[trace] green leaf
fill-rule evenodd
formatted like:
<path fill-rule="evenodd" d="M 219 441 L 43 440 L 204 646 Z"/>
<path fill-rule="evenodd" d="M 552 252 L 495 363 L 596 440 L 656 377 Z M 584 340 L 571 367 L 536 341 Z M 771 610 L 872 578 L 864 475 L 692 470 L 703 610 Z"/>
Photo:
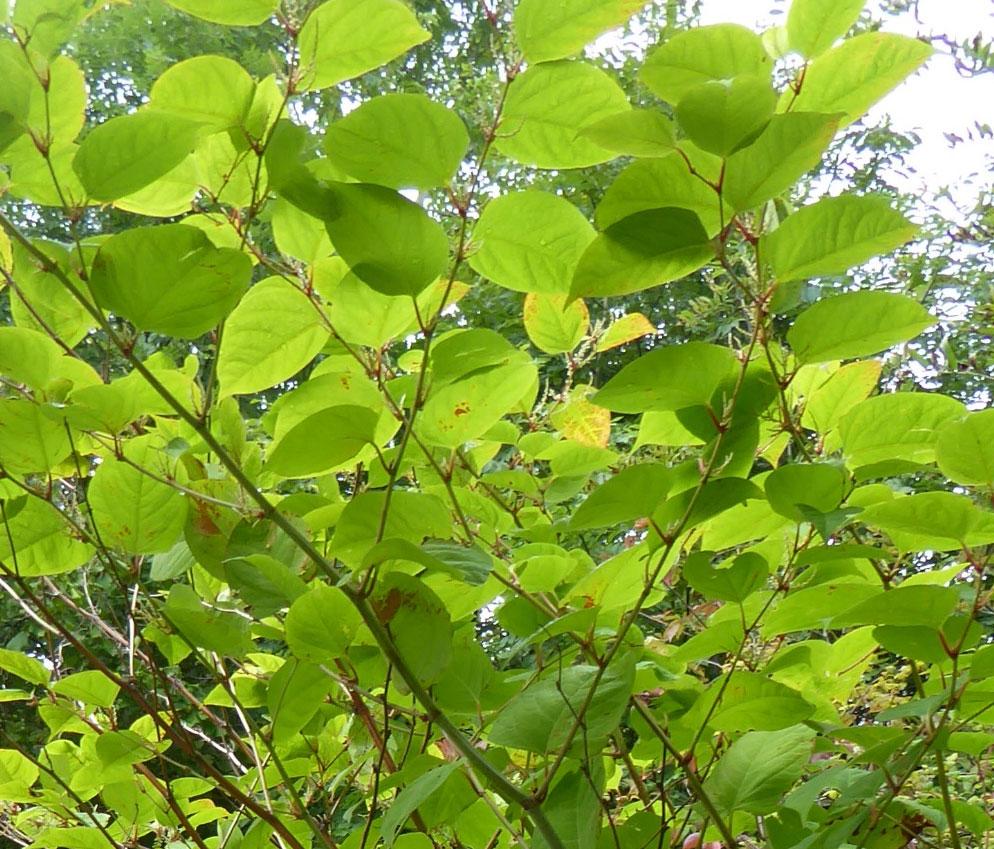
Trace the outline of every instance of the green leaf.
<path fill-rule="evenodd" d="M 702 551 L 691 554 L 684 563 L 683 574 L 688 584 L 707 598 L 733 602 L 741 602 L 758 589 L 763 586 L 769 573 L 769 566 L 762 556 L 754 552 L 746 552 L 735 557 L 730 565 L 712 566 L 713 552 Z"/>
<path fill-rule="evenodd" d="M 331 333 L 322 326 L 317 309 L 302 292 L 283 279 L 272 277 L 259 282 L 251 288 L 228 318 L 219 351 L 217 368 L 221 397 L 255 392 L 272 386 L 290 378 L 310 362 L 320 352 Z"/>
<path fill-rule="evenodd" d="M 628 294 L 676 280 L 698 269 L 714 256 L 714 248 L 699 218 L 688 210 L 671 207 L 638 212 L 611 225 L 592 242 L 581 258 L 574 274 L 570 292 L 571 297 L 614 296 Z"/>
<path fill-rule="evenodd" d="M 885 531 L 903 551 L 924 551 L 930 549 L 940 551 L 956 550 L 965 547 L 994 543 L 994 514 L 978 509 L 968 497 L 948 492 L 924 492 L 871 505 L 860 514 L 860 521 Z M 903 624 L 899 623 L 877 623 L 882 624 Z"/>
<path fill-rule="evenodd" d="M 534 63 L 565 58 L 581 51 L 583 47 L 608 30 L 622 25 L 646 4 L 646 0 L 567 0 L 554 6 L 543 0 L 521 0 L 514 13 L 514 27 L 516 38 L 526 59 Z"/>
<path fill-rule="evenodd" d="M 221 56 L 204 55 L 188 59 L 171 66 L 156 80 L 151 89 L 149 109 L 162 114 L 196 122 L 216 132 L 243 126 L 255 94 L 255 84 L 245 69 L 234 60 Z"/>
<path fill-rule="evenodd" d="M 264 23 L 273 15 L 279 5 L 279 0 L 166 0 L 170 5 L 182 11 L 208 21 L 226 25 L 252 26 Z"/>
<path fill-rule="evenodd" d="M 186 518 L 188 502 L 184 495 L 162 480 L 173 478 L 174 472 L 168 458 L 145 442 L 131 441 L 125 449 L 125 459 L 106 459 L 99 465 L 89 485 L 88 498 L 96 524 L 104 541 L 133 554 L 145 554 L 168 551 L 181 535 Z"/>
<path fill-rule="evenodd" d="M 796 521 L 805 521 L 807 517 L 802 507 L 811 508 L 819 513 L 830 513 L 841 503 L 846 487 L 846 476 L 839 466 L 824 464 L 795 464 L 782 466 L 769 474 L 764 481 L 765 492 L 770 505 L 776 512 Z"/>
<path fill-rule="evenodd" d="M 717 193 L 698 177 L 692 174 L 681 156 L 670 156 L 662 159 L 649 159 L 636 162 L 624 169 L 609 187 L 596 210 L 596 222 L 600 228 L 605 229 L 636 213 L 660 208 L 675 207 L 688 210 L 697 215 L 709 236 L 716 234 L 721 226 Z"/>
<path fill-rule="evenodd" d="M 523 322 L 529 338 L 537 348 L 549 354 L 559 354 L 574 350 L 584 337 L 589 327 L 589 313 L 583 301 L 578 299 L 566 306 L 566 295 L 544 295 L 529 293 L 525 298 L 523 313 Z"/>
<path fill-rule="evenodd" d="M 229 657 L 242 657 L 254 648 L 249 636 L 250 621 L 235 613 L 204 605 L 192 587 L 185 584 L 176 584 L 171 588 L 162 612 L 170 624 L 192 645 Z"/>
<path fill-rule="evenodd" d="M 388 628 L 398 652 L 419 682 L 424 685 L 438 681 L 449 662 L 452 648 L 452 626 L 449 612 L 439 598 L 425 583 L 414 577 L 398 572 L 390 572 L 378 579 L 371 603 L 380 623 Z"/>
<path fill-rule="evenodd" d="M 490 743 L 529 751 L 543 755 L 558 751 L 565 743 L 576 716 L 598 678 L 599 669 L 594 666 L 579 665 L 556 671 L 526 688 L 503 708 L 489 731 Z M 619 660 L 600 677 L 585 716 L 584 733 L 576 735 L 579 740 L 595 746 L 615 730 L 627 705 L 633 681 L 634 667 Z"/>
<path fill-rule="evenodd" d="M 541 807 L 565 849 L 596 849 L 599 845 L 598 838 L 601 833 L 603 809 L 599 793 L 600 789 L 589 775 L 578 769 L 568 773 L 557 781 Z M 537 830 L 532 842 L 533 849 L 550 849 L 550 844 L 542 833 Z"/>
<path fill-rule="evenodd" d="M 89 559 L 93 552 L 90 546 L 76 538 L 60 509 L 47 501 L 31 498 L 15 512 L 10 501 L 5 506 L 7 520 L 0 536 L 0 560 L 12 564 L 15 554 L 17 570 L 23 578 L 61 574 L 79 567 Z"/>
<path fill-rule="evenodd" d="M 833 137 L 839 121 L 834 115 L 795 111 L 774 116 L 757 139 L 746 147 L 739 149 L 728 158 L 723 185 L 723 195 L 736 210 L 750 209 L 782 193 L 791 187 L 806 173 L 817 165 Z"/>
<path fill-rule="evenodd" d="M 460 118 L 452 111 L 420 94 L 388 94 L 371 99 L 328 128 L 325 138 L 325 147 L 330 161 L 347 174 L 361 181 L 379 184 L 392 188 L 411 188 L 428 189 L 448 184 L 458 168 L 469 146 L 469 136 Z"/>
<path fill-rule="evenodd" d="M 880 195 L 843 195 L 823 199 L 792 214 L 773 232 L 762 237 L 760 252 L 770 262 L 776 277 L 781 283 L 811 277 L 837 275 L 876 256 L 888 253 L 913 238 L 919 229 L 892 208 L 888 199 Z"/>
<path fill-rule="evenodd" d="M 835 617 L 832 622 L 833 627 L 847 627 L 863 625 L 915 626 L 927 626 L 938 628 L 951 615 L 957 604 L 960 593 L 954 588 L 931 586 L 900 586 L 861 602 Z"/>
<path fill-rule="evenodd" d="M 748 732 L 735 742 L 722 757 L 705 783 L 705 788 L 719 812 L 727 817 L 738 810 L 760 815 L 776 811 L 781 798 L 800 778 L 811 754 L 815 732 L 803 725 L 796 725 L 789 728 L 769 732 L 759 731 Z"/>
<path fill-rule="evenodd" d="M 359 76 L 403 55 L 411 48 L 428 40 L 431 34 L 421 27 L 412 11 L 400 0 L 329 0 L 316 8 L 308 16 L 298 36 L 303 89 L 310 90 L 322 89 Z"/>
<path fill-rule="evenodd" d="M 430 392 L 417 423 L 417 429 L 421 436 L 431 444 L 454 448 L 482 435 L 513 409 L 537 379 L 537 368 L 530 358 L 522 357 L 502 366 L 477 371 Z"/>
<path fill-rule="evenodd" d="M 0 460 L 6 472 L 15 474 L 48 473 L 71 454 L 72 447 L 62 414 L 57 408 L 20 398 L 0 398 Z"/>
<path fill-rule="evenodd" d="M 516 291 L 550 295 L 568 293 L 574 269 L 587 247 L 595 237 L 595 231 L 580 211 L 566 200 L 548 193 L 530 190 L 507 194 L 488 202 L 473 232 L 474 251 L 470 254 L 469 263 L 474 270 L 501 286 Z"/>
<path fill-rule="evenodd" d="M 927 42 L 893 33 L 879 32 L 867 32 L 845 41 L 820 57 L 807 68 L 800 93 L 793 102 L 792 110 L 803 112 L 841 113 L 843 117 L 840 126 L 845 126 L 861 117 L 874 104 L 916 70 L 931 56 L 933 49 Z"/>
<path fill-rule="evenodd" d="M 875 291 L 860 291 L 842 294 L 816 303 L 800 314 L 786 336 L 799 361 L 803 363 L 815 363 L 870 355 L 914 338 L 936 321 L 919 302 L 907 296 Z"/>
<path fill-rule="evenodd" d="M 32 761 L 18 750 L 10 749 L 0 749 L 0 797 L 6 802 L 30 802 L 31 798 L 30 789 L 40 775 L 40 770 Z"/>
<path fill-rule="evenodd" d="M 515 78 L 508 89 L 495 146 L 501 153 L 522 164 L 551 169 L 588 167 L 614 158 L 613 152 L 577 135 L 585 128 L 608 116 L 628 111 L 630 107 L 625 93 L 611 76 L 592 65 L 575 61 L 559 61 L 532 66 Z"/>
<path fill-rule="evenodd" d="M 52 333 L 71 347 L 77 345 L 95 324 L 95 320 L 55 274 L 45 270 L 39 261 L 18 243 L 13 249 L 17 290 L 10 292 L 10 311 L 16 325 L 44 334 Z M 82 291 L 86 289 L 72 268 L 71 255 L 66 248 L 51 242 L 36 240 L 34 245 L 52 260 Z M 7 375 L 15 373 L 2 368 Z M 46 362 L 44 357 L 38 362 Z"/>
<path fill-rule="evenodd" d="M 137 328 L 189 339 L 198 337 L 218 324 L 235 306 L 247 287 L 252 269 L 250 258 L 239 250 L 215 247 L 202 230 L 181 224 L 167 224 L 153 227 L 138 227 L 118 233 L 103 243 L 94 261 L 89 284 L 94 298 L 99 305 L 131 321 Z"/>
<path fill-rule="evenodd" d="M 31 684 L 42 686 L 47 686 L 51 675 L 44 665 L 34 658 L 21 652 L 0 648 L 0 669 Z"/>
<path fill-rule="evenodd" d="M 306 663 L 290 657 L 270 678 L 267 694 L 267 704 L 272 724 L 272 739 L 278 745 L 290 743 L 317 712 L 335 683 L 333 678 L 317 664 Z"/>
<path fill-rule="evenodd" d="M 299 478 L 327 471 L 353 458 L 368 444 L 375 444 L 375 431 L 379 416 L 377 412 L 364 407 L 352 405 L 336 405 L 313 414 L 294 426 L 280 439 L 273 444 L 267 458 L 266 469 L 284 477 Z"/>
<path fill-rule="evenodd" d="M 95 201 L 113 201 L 143 189 L 166 175 L 182 162 L 195 149 L 201 129 L 201 124 L 148 110 L 112 118 L 90 131 L 81 144 L 73 160 L 73 168 L 90 198 Z"/>
<path fill-rule="evenodd" d="M 408 819 L 421 805 L 436 793 L 459 766 L 459 762 L 450 762 L 429 770 L 411 782 L 399 793 L 382 818 L 381 835 L 385 846 L 389 848 L 393 846 L 401 830 Z"/>
<path fill-rule="evenodd" d="M 838 39 L 844 36 L 856 22 L 866 4 L 866 0 L 792 0 L 787 19 L 787 39 L 790 47 L 808 59 L 814 58 L 830 47 Z"/>
<path fill-rule="evenodd" d="M 777 97 L 770 83 L 769 75 L 742 75 L 729 80 L 708 81 L 688 91 L 677 104 L 676 116 L 689 137 L 701 149 L 724 157 L 768 123 L 776 107 Z"/>
<path fill-rule="evenodd" d="M 671 474 L 664 465 L 655 463 L 644 463 L 624 469 L 604 482 L 587 497 L 571 515 L 569 523 L 570 529 L 576 531 L 607 527 L 651 515 L 667 495 L 673 483 Z"/>
<path fill-rule="evenodd" d="M 13 39 L 4 39 L 0 44 L 0 71 L 6 83 L 0 90 L 0 151 L 4 150 L 24 134 L 29 115 L 32 96 L 36 83 L 31 67 L 24 57 L 22 50 Z"/>
<path fill-rule="evenodd" d="M 81 0 L 19 0 L 14 5 L 12 20 L 20 42 L 26 45 L 30 43 L 31 50 L 48 57 L 72 36 L 73 31 L 83 19 L 87 12 Z"/>
<path fill-rule="evenodd" d="M 422 207 L 390 189 L 372 184 L 328 183 L 322 188 L 320 212 L 335 248 L 359 279 L 385 295 L 417 295 L 445 271 L 448 263 L 448 240 L 442 227 L 427 214 Z"/>
<path fill-rule="evenodd" d="M 103 672 L 95 670 L 85 670 L 80 672 L 68 675 L 53 684 L 52 691 L 71 699 L 89 705 L 106 708 L 112 707 L 120 690 L 120 686 L 106 676 Z"/>
<path fill-rule="evenodd" d="M 351 643 L 361 623 L 360 616 L 346 596 L 339 588 L 318 584 L 293 602 L 287 614 L 285 625 L 287 644 L 295 656 L 303 660 L 315 663 L 324 663 L 342 657 Z"/>
<path fill-rule="evenodd" d="M 715 392 L 722 383 L 734 375 L 737 363 L 734 353 L 728 348 L 701 342 L 692 342 L 680 345 L 657 348 L 640 357 L 620 370 L 592 399 L 597 404 L 615 412 L 630 413 L 653 411 L 678 410 L 689 407 L 709 404 Z"/>
<path fill-rule="evenodd" d="M 962 418 L 967 413 L 962 403 L 944 395 L 916 392 L 901 392 L 872 397 L 857 404 L 840 420 L 839 429 L 843 447 L 850 468 L 892 460 L 905 460 L 918 463 L 928 463 L 934 460 L 938 429 L 948 422 Z"/>
<path fill-rule="evenodd" d="M 739 76 L 752 74 L 769 76 L 772 69 L 772 61 L 765 49 L 760 37 L 745 27 L 733 24 L 721 24 L 694 28 L 677 34 L 649 54 L 640 74 L 642 81 L 659 97 L 675 105 L 691 90 L 704 83 L 716 80 L 728 80 Z"/>
<path fill-rule="evenodd" d="M 970 412 L 962 420 L 949 422 L 939 427 L 935 448 L 938 465 L 944 475 L 957 483 L 971 485 L 994 485 L 994 410 L 989 410 Z"/>
<path fill-rule="evenodd" d="M 493 561 L 490 555 L 474 544 L 467 546 L 452 542 L 427 540 L 422 546 L 423 552 L 439 565 L 432 564 L 431 568 L 444 572 L 471 585 L 479 586 L 485 583 L 493 569 Z"/>
<path fill-rule="evenodd" d="M 353 497 L 347 504 L 338 521 L 328 553 L 353 568 L 360 568 L 367 553 L 382 539 L 400 538 L 418 544 L 429 538 L 444 539 L 452 536 L 452 519 L 443 502 L 435 496 L 417 492 L 396 490 L 392 493 L 386 520 L 381 531 L 381 521 L 387 494 L 382 491 L 367 491 Z"/>
<path fill-rule="evenodd" d="M 633 109 L 626 112 L 611 115 L 585 127 L 580 132 L 578 136 L 589 140 L 595 144 L 618 155 L 627 155 L 645 157 L 664 157 L 674 152 L 676 148 L 674 130 L 671 122 L 661 111 L 653 109 Z"/>

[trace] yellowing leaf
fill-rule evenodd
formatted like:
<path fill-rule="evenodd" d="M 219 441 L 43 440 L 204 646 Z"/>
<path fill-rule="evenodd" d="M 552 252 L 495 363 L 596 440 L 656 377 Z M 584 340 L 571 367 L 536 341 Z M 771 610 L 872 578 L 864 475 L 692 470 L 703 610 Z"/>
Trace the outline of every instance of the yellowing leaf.
<path fill-rule="evenodd" d="M 552 423 L 566 438 L 583 445 L 595 447 L 606 447 L 610 441 L 611 415 L 609 410 L 593 403 L 589 399 L 595 390 L 591 386 L 580 385 L 573 388 L 569 398 L 564 405 L 553 412 L 551 416 Z"/>
<path fill-rule="evenodd" d="M 656 334 L 657 328 L 641 313 L 631 313 L 620 317 L 611 324 L 597 342 L 596 351 L 603 352 L 621 346 L 644 336 Z"/>
<path fill-rule="evenodd" d="M 536 347 L 549 354 L 557 354 L 572 351 L 582 340 L 589 326 L 589 312 L 583 301 L 579 299 L 572 302 L 567 306 L 565 295 L 539 295 L 532 293 L 525 296 L 523 318 L 526 332 Z"/>

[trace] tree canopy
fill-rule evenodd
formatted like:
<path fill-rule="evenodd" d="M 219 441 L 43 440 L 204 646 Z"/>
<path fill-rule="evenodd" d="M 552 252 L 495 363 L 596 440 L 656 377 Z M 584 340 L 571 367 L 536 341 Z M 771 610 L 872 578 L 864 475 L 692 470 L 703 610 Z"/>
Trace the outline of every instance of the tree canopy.
<path fill-rule="evenodd" d="M 944 49 L 970 74 L 992 68 L 985 43 L 902 36 L 862 0 L 795 0 L 768 31 L 698 21 L 701 3 L 630 0 L 131 0 L 17 0 L 6 14 L 0 61 L 0 844 L 48 849 L 648 849 L 985 847 L 994 828 L 990 775 L 994 738 L 994 433 L 989 190 L 954 223 L 929 199 L 904 195 L 889 169 L 916 141 L 866 113 Z"/>

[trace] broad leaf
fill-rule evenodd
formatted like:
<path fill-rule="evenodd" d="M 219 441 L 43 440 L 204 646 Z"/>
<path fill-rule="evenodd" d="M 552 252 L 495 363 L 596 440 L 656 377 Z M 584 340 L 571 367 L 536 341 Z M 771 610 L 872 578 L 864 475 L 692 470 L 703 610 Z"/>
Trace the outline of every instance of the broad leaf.
<path fill-rule="evenodd" d="M 879 195 L 843 195 L 835 198 L 825 198 L 792 214 L 772 233 L 764 236 L 761 243 L 762 254 L 770 262 L 776 277 L 781 282 L 810 277 L 840 274 L 878 255 L 888 253 L 913 238 L 918 228 L 893 209 L 887 199 Z"/>
<path fill-rule="evenodd" d="M 249 74 L 236 62 L 223 56 L 198 56 L 173 65 L 157 79 L 151 90 L 150 108 L 156 112 L 199 123 L 213 131 L 221 131 L 242 126 L 251 106 L 255 92 L 255 85 Z"/>
<path fill-rule="evenodd" d="M 641 313 L 631 313 L 622 316 L 614 321 L 597 341 L 596 350 L 602 352 L 624 345 L 648 335 L 653 335 L 657 333 L 657 328 Z"/>
<path fill-rule="evenodd" d="M 375 444 L 375 431 L 379 416 L 376 411 L 354 405 L 332 406 L 311 415 L 291 428 L 274 444 L 269 453 L 266 466 L 268 470 L 288 478 L 303 477 L 325 471 L 338 466 L 353 458 L 368 444 Z"/>
<path fill-rule="evenodd" d="M 723 195 L 736 210 L 750 209 L 784 192 L 806 173 L 817 165 L 833 137 L 838 124 L 837 118 L 828 114 L 797 111 L 774 116 L 755 141 L 728 157 L 723 187 Z"/>
<path fill-rule="evenodd" d="M 132 322 L 137 328 L 184 338 L 196 338 L 217 325 L 235 306 L 247 287 L 251 274 L 251 261 L 243 252 L 229 248 L 216 248 L 201 230 L 180 223 L 152 227 L 134 228 L 117 234 L 103 243 L 93 263 L 89 286 L 97 303 Z"/>
<path fill-rule="evenodd" d="M 397 188 L 411 187 L 425 189 L 446 185 L 453 177 L 468 148 L 469 138 L 465 126 L 454 112 L 422 95 L 414 94 L 390 94 L 373 98 L 328 128 L 325 138 L 325 147 L 330 161 L 347 174 L 359 180 Z"/>
<path fill-rule="evenodd" d="M 617 154 L 645 157 L 663 157 L 675 152 L 676 144 L 672 123 L 661 111 L 652 109 L 634 109 L 608 116 L 580 130 L 580 135 L 598 145 Z"/>
<path fill-rule="evenodd" d="M 632 665 L 619 660 L 600 677 L 596 666 L 574 666 L 551 674 L 526 688 L 500 712 L 489 733 L 491 743 L 543 754 L 556 752 L 565 744 L 577 713 L 596 684 L 596 688 L 585 715 L 584 733 L 576 736 L 579 741 L 586 739 L 590 744 L 602 740 L 615 730 L 628 701 L 634 671 Z"/>
<path fill-rule="evenodd" d="M 414 577 L 398 572 L 391 572 L 379 578 L 371 603 L 378 619 L 389 631 L 399 653 L 417 680 L 424 685 L 436 682 L 449 663 L 452 646 L 452 627 L 449 613 L 438 597 L 426 584 Z"/>
<path fill-rule="evenodd" d="M 325 88 L 361 75 L 399 57 L 411 48 L 428 40 L 430 34 L 420 26 L 415 16 L 402 0 L 328 0 L 317 7 L 308 15 L 298 37 L 303 86 L 310 91 Z"/>
<path fill-rule="evenodd" d="M 697 215 L 709 236 L 713 236 L 721 228 L 718 197 L 714 190 L 691 172 L 682 157 L 675 155 L 660 159 L 649 159 L 636 162 L 624 169 L 609 187 L 596 210 L 596 220 L 599 227 L 605 229 L 638 212 L 669 207 L 675 207 L 691 211 Z"/>
<path fill-rule="evenodd" d="M 939 394 L 902 392 L 894 394 L 875 396 L 856 405 L 840 422 L 840 432 L 845 453 L 850 458 L 850 467 L 895 459 L 926 463 L 934 461 L 937 430 L 945 423 L 962 417 L 965 413 L 963 403 Z"/>
<path fill-rule="evenodd" d="M 821 513 L 828 513 L 838 507 L 845 493 L 846 479 L 842 470 L 837 466 L 825 464 L 792 464 L 775 469 L 764 481 L 765 492 L 771 507 L 777 512 L 796 521 L 804 521 L 808 516 L 803 508 L 809 508 Z"/>
<path fill-rule="evenodd" d="M 574 274 L 570 292 L 571 297 L 616 296 L 639 291 L 676 280 L 698 269 L 714 256 L 714 248 L 699 218 L 688 210 L 671 207 L 638 212 L 611 225 L 593 241 L 582 256 Z"/>
<path fill-rule="evenodd" d="M 741 602 L 758 589 L 763 586 L 769 574 L 769 566 L 764 558 L 755 552 L 746 552 L 735 557 L 730 565 L 720 564 L 716 566 L 712 565 L 712 552 L 701 551 L 690 554 L 683 567 L 683 575 L 688 584 L 707 598 L 735 602 Z"/>
<path fill-rule="evenodd" d="M 742 26 L 730 24 L 699 27 L 679 33 L 650 53 L 641 71 L 641 78 L 652 91 L 663 99 L 675 105 L 692 89 L 708 81 L 729 79 L 746 74 L 762 74 L 768 78 L 772 69 L 772 61 L 766 51 L 759 36 Z"/>
<path fill-rule="evenodd" d="M 842 127 L 861 117 L 874 104 L 916 70 L 931 56 L 933 49 L 928 43 L 914 38 L 886 32 L 867 32 L 848 40 L 823 55 L 806 70 L 800 93 L 793 102 L 792 110 L 843 114 Z"/>
<path fill-rule="evenodd" d="M 676 115 L 682 127 L 693 142 L 703 150 L 721 156 L 726 156 L 748 138 L 766 125 L 774 113 L 777 98 L 767 75 L 742 75 L 729 80 L 708 81 L 688 91 L 677 104 Z"/>
<path fill-rule="evenodd" d="M 800 314 L 786 336 L 800 362 L 813 363 L 871 355 L 897 344 L 910 340 L 935 323 L 935 320 L 919 302 L 906 296 L 874 291 L 861 291 L 843 294 L 818 302 Z"/>
<path fill-rule="evenodd" d="M 132 554 L 144 554 L 167 551 L 181 535 L 187 514 L 188 499 L 166 481 L 174 475 L 168 457 L 147 444 L 133 441 L 128 444 L 124 460 L 106 459 L 97 469 L 89 486 L 88 496 L 95 522 L 104 542 L 118 547 Z"/>
<path fill-rule="evenodd" d="M 885 531 L 903 551 L 954 550 L 965 547 L 984 545 L 994 542 L 994 514 L 978 509 L 967 496 L 946 492 L 924 492 L 872 505 L 864 510 L 859 517 L 860 521 Z M 877 623 L 882 624 L 915 624 L 911 623 Z"/>
<path fill-rule="evenodd" d="M 318 663 L 326 663 L 344 655 L 361 623 L 358 613 L 341 590 L 335 587 L 318 584 L 293 602 L 287 615 L 285 625 L 287 643 L 294 655 L 302 660 Z"/>
<path fill-rule="evenodd" d="M 661 464 L 642 463 L 623 470 L 603 483 L 588 496 L 573 513 L 568 524 L 571 530 L 583 530 L 608 527 L 652 515 L 671 489 L 674 482 L 668 469 Z"/>
<path fill-rule="evenodd" d="M 253 286 L 232 313 L 226 325 L 218 356 L 218 376 L 222 397 L 253 392 L 267 388 L 291 377 L 312 360 L 325 344 L 330 334 L 322 325 L 316 308 L 301 291 L 297 290 L 287 280 L 268 278 Z"/>
<path fill-rule="evenodd" d="M 974 485 L 994 485 L 994 409 L 968 413 L 962 421 L 953 421 L 939 427 L 935 449 L 937 461 L 941 472 L 956 483 Z"/>
<path fill-rule="evenodd" d="M 857 20 L 866 4 L 866 0 L 792 0 L 787 19 L 787 37 L 790 47 L 808 59 L 816 57 L 830 47 L 838 39 L 845 35 Z"/>
<path fill-rule="evenodd" d="M 517 40 L 526 58 L 531 62 L 543 62 L 568 57 L 580 51 L 587 44 L 606 31 L 623 24 L 646 4 L 646 0 L 567 0 L 554 6 L 543 0 L 521 0 L 514 13 L 514 28 Z"/>
<path fill-rule="evenodd" d="M 815 732 L 801 724 L 773 732 L 753 731 L 746 734 L 732 745 L 721 758 L 706 782 L 705 788 L 720 813 L 727 816 L 738 810 L 761 815 L 771 813 L 776 809 L 781 798 L 801 776 L 811 754 Z"/>
<path fill-rule="evenodd" d="M 320 196 L 320 213 L 336 250 L 360 279 L 376 290 L 387 295 L 417 295 L 443 273 L 448 265 L 448 240 L 443 229 L 417 204 L 384 186 L 356 183 L 331 183 L 324 186 Z"/>
<path fill-rule="evenodd" d="M 530 293 L 525 298 L 523 313 L 523 321 L 529 338 L 537 348 L 549 354 L 558 354 L 572 351 L 584 337 L 589 326 L 589 313 L 586 306 L 582 300 L 574 300 L 567 307 L 565 295 L 541 295 Z"/>
<path fill-rule="evenodd" d="M 587 247 L 595 237 L 595 231 L 578 209 L 562 198 L 543 192 L 531 190 L 504 195 L 488 203 L 473 231 L 473 249 L 468 262 L 475 271 L 504 287 L 516 291 L 551 295 L 568 293 L 574 269 Z"/>
<path fill-rule="evenodd" d="M 271 17 L 279 6 L 279 0 L 166 0 L 170 5 L 182 11 L 211 22 L 228 25 L 248 26 L 261 24 Z"/>
<path fill-rule="evenodd" d="M 163 177 L 181 163 L 195 148 L 201 128 L 200 124 L 152 111 L 139 112 L 112 118 L 89 132 L 75 155 L 73 167 L 90 198 L 95 201 L 113 201 L 136 192 Z"/>
<path fill-rule="evenodd" d="M 930 586 L 899 586 L 859 603 L 834 618 L 833 625 L 840 627 L 859 625 L 921 626 L 940 627 L 954 610 L 958 602 L 959 594 L 955 588 Z"/>
<path fill-rule="evenodd" d="M 502 153 L 520 163 L 545 168 L 580 168 L 604 162 L 614 157 L 613 152 L 577 135 L 585 128 L 608 116 L 631 109 L 624 92 L 611 76 L 594 66 L 581 62 L 561 61 L 533 66 L 515 78 L 508 90 L 495 146 Z"/>
<path fill-rule="evenodd" d="M 593 397 L 594 402 L 616 412 L 635 413 L 650 410 L 677 410 L 698 405 L 707 405 L 718 387 L 734 373 L 736 362 L 733 352 L 729 349 L 703 342 L 692 342 L 681 345 L 661 347 L 649 352 L 623 368 Z"/>
<path fill-rule="evenodd" d="M 241 657 L 253 649 L 248 634 L 250 622 L 234 612 L 204 605 L 192 587 L 185 584 L 175 584 L 170 591 L 163 612 L 168 622 L 187 641 L 197 647 L 226 656 Z"/>

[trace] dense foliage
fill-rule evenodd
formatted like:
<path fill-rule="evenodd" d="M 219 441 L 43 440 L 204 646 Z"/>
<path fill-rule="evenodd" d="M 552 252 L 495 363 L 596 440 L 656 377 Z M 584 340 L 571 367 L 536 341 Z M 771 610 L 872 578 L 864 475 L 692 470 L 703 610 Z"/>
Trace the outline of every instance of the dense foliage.
<path fill-rule="evenodd" d="M 908 140 L 859 122 L 872 106 L 929 60 L 931 45 L 880 29 L 859 0 L 794 0 L 781 26 L 760 35 L 736 25 L 696 26 L 692 4 L 612 0 L 521 0 L 515 5 L 384 0 L 137 0 L 129 5 L 17 0 L 0 43 L 0 275 L 0 591 L 0 843 L 34 847 L 524 849 L 984 847 L 994 827 L 989 755 L 994 748 L 994 511 L 994 413 L 989 404 L 989 221 L 981 208 L 958 235 L 930 216 L 922 228 L 854 150 L 899 156 Z M 619 25 L 627 35 L 599 52 L 584 49 Z M 949 320 L 965 310 L 982 319 L 968 330 Z"/>

